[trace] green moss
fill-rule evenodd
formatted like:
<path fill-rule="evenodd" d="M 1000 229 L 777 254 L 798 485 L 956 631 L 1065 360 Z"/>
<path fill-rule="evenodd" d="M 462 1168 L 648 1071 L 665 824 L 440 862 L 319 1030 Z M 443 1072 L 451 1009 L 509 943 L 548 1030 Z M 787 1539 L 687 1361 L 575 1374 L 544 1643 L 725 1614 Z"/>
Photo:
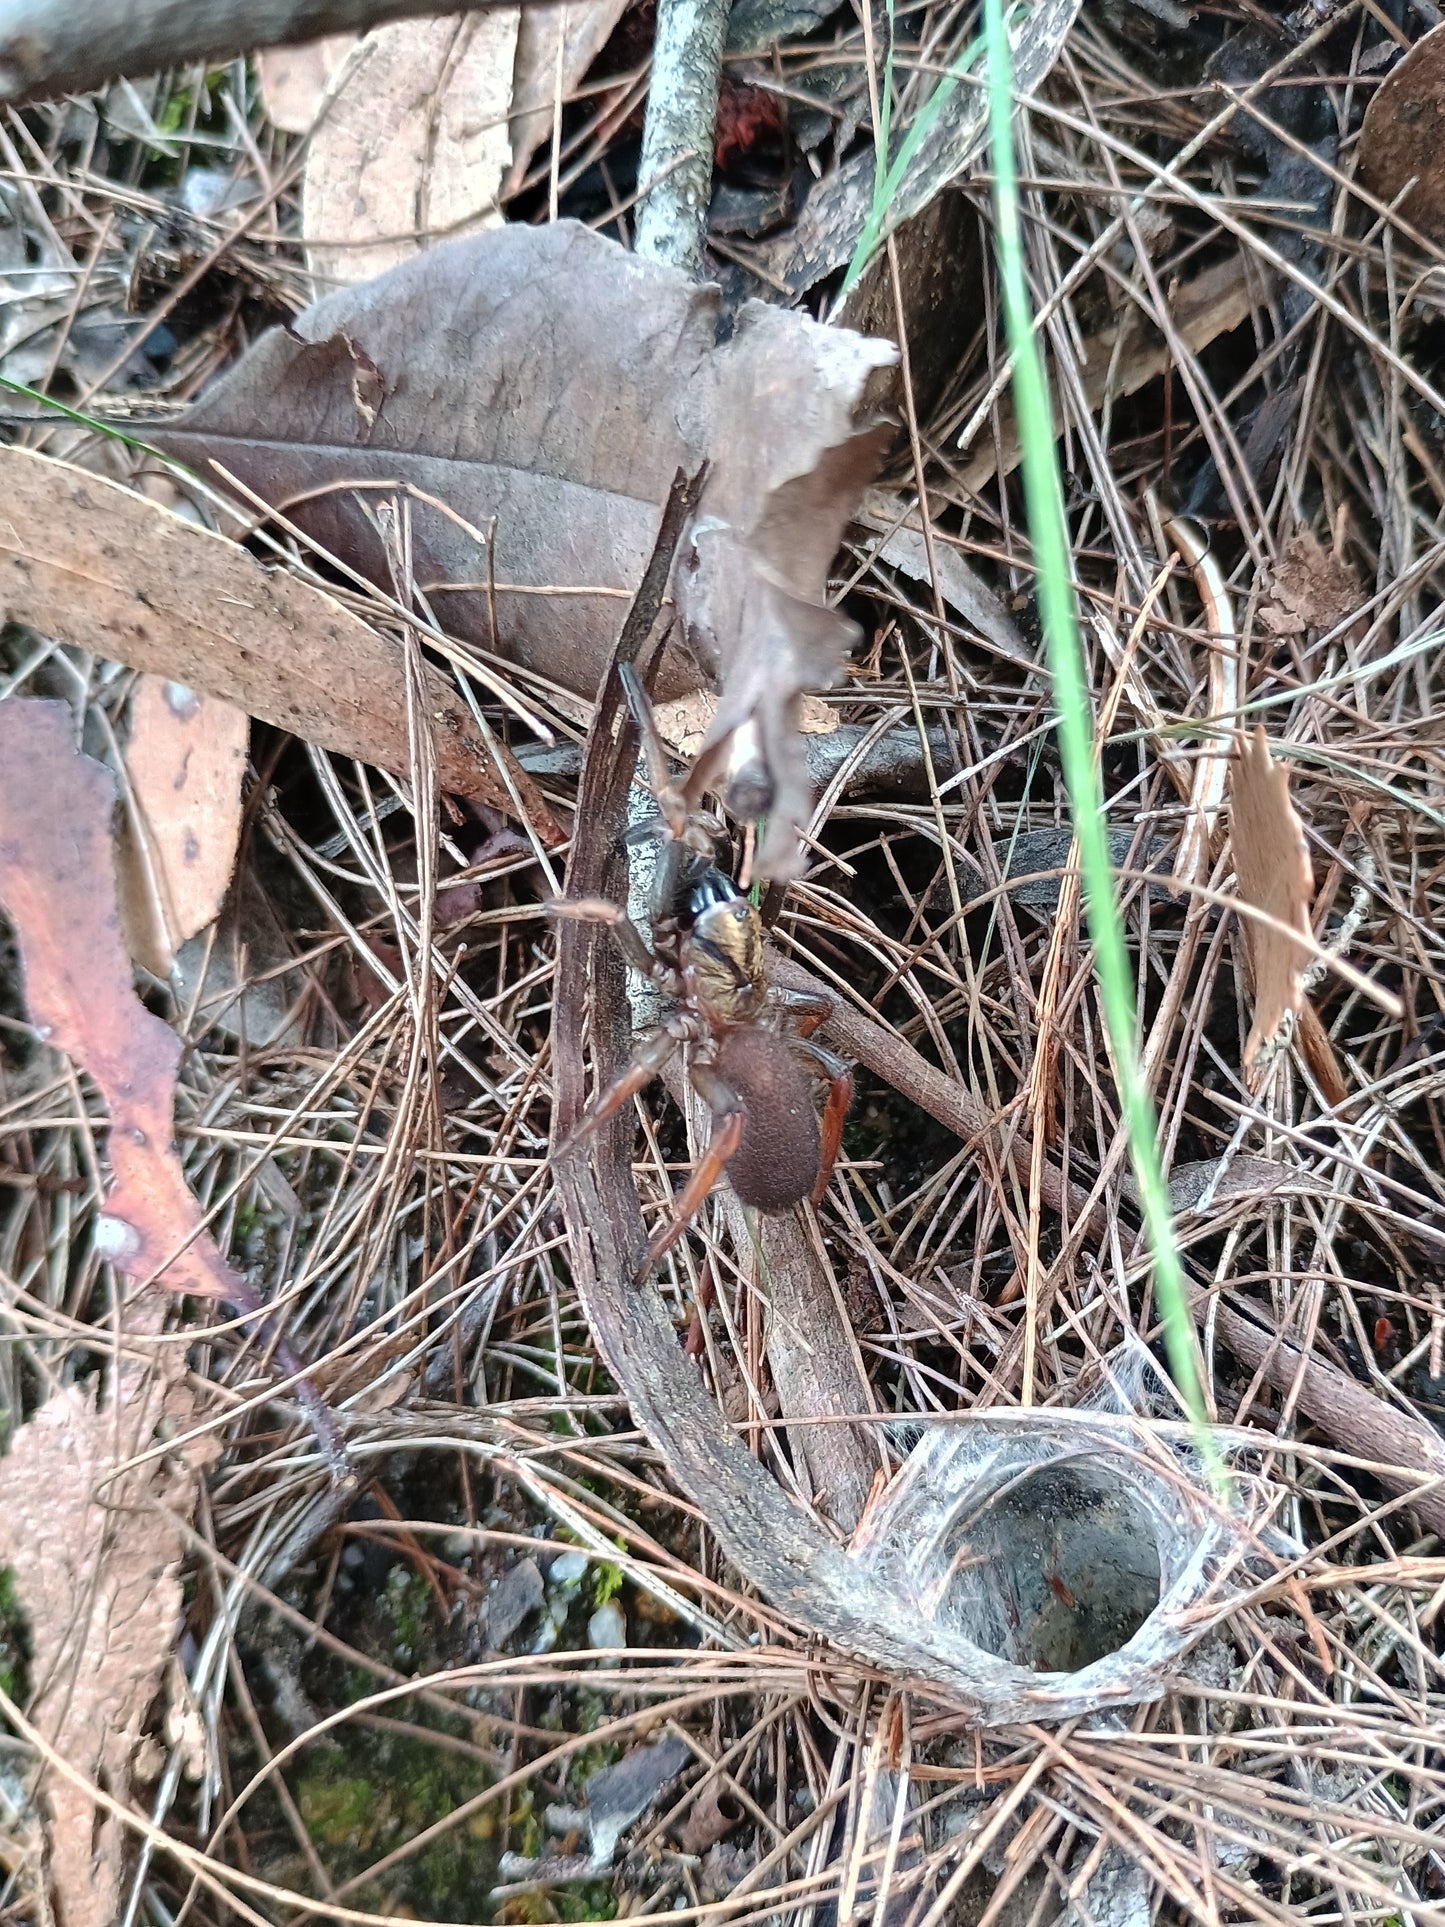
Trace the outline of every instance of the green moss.
<path fill-rule="evenodd" d="M 0 1689 L 12 1700 L 22 1702 L 29 1696 L 28 1663 L 30 1650 L 28 1627 L 15 1589 L 12 1571 L 0 1568 Z"/>
<path fill-rule="evenodd" d="M 393 1663 L 407 1664 L 416 1660 L 429 1633 L 434 1600 L 424 1575 L 398 1564 L 388 1574 L 385 1591 L 377 1602 L 381 1611 L 390 1621 L 395 1634 Z"/>
<path fill-rule="evenodd" d="M 557 1889 L 553 1897 L 558 1919 L 564 1922 L 578 1922 L 598 1920 L 610 1920 L 616 1917 L 617 1907 L 616 1896 L 610 1884 L 599 1880 L 576 1883 Z"/>
<path fill-rule="evenodd" d="M 332 1779 L 319 1775 L 299 1782 L 296 1801 L 309 1835 L 318 1846 L 337 1846 L 356 1843 L 369 1827 L 376 1802 L 376 1790 L 371 1781 L 363 1777 L 343 1776 Z"/>
<path fill-rule="evenodd" d="M 358 1727 L 345 1730 L 341 1743 L 315 1747 L 302 1756 L 304 1769 L 294 1786 L 296 1801 L 309 1835 L 335 1881 L 350 1879 L 471 1801 L 489 1785 L 491 1777 L 482 1762 L 427 1739 Z M 356 1903 L 378 1912 L 405 1912 L 418 1919 L 483 1920 L 482 1906 L 496 1876 L 495 1816 L 486 1806 L 474 1818 L 451 1829 L 388 1872 L 385 1886 L 362 1883 Z"/>

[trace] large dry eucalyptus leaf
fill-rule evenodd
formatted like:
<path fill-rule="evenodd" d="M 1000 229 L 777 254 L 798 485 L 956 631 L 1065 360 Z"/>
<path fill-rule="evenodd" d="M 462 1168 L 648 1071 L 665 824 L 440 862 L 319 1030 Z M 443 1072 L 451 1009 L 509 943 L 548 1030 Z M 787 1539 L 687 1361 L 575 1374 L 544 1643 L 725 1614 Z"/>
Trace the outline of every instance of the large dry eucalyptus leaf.
<path fill-rule="evenodd" d="M 836 677 L 852 628 L 826 606 L 827 568 L 891 431 L 879 412 L 878 382 L 897 357 L 893 347 L 754 302 L 744 308 L 728 341 L 717 343 L 717 294 L 568 222 L 544 228 L 513 226 L 438 247 L 367 285 L 338 291 L 266 337 L 181 420 L 152 432 L 159 445 L 198 468 L 227 471 L 350 564 L 391 588 L 390 562 L 374 527 L 375 506 L 389 491 L 407 489 L 416 583 L 452 634 L 590 698 L 597 690 L 658 529 L 675 472 L 708 463 L 706 486 L 675 576 L 685 641 L 664 663 L 658 696 L 672 699 L 711 679 L 723 692 L 714 744 L 748 716 L 757 720 L 771 808 L 762 872 L 786 870 L 807 787 L 793 719 L 802 691 Z"/>

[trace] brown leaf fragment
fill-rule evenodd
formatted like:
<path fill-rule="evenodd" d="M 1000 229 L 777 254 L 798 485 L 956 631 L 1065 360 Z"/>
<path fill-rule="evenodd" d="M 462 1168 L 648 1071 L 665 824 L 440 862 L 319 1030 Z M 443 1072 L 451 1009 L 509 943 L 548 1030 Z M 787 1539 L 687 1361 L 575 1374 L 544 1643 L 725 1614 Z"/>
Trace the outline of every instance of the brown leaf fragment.
<path fill-rule="evenodd" d="M 150 1441 L 160 1409 L 159 1385 L 129 1373 L 129 1403 L 98 1411 L 90 1391 L 72 1386 L 55 1396 L 18 1430 L 8 1456 L 0 1461 L 0 1568 L 9 1568 L 30 1627 L 36 1695 L 28 1716 L 68 1765 L 124 1803 L 147 1712 L 159 1689 L 183 1608 L 179 1569 L 183 1545 L 179 1524 L 194 1512 L 195 1475 L 173 1461 L 150 1459 L 128 1469 L 124 1462 Z M 81 1786 L 52 1773 L 43 1791 L 50 1878 L 64 1927 L 112 1927 L 118 1917 L 127 1832 L 118 1817 L 100 1812 Z"/>
<path fill-rule="evenodd" d="M 560 89 L 564 102 L 580 84 L 626 10 L 629 0 L 571 0 L 571 4 L 525 7 L 522 12 L 514 64 L 510 134 L 512 161 L 504 192 L 516 193 L 538 148 L 550 138 L 560 73 Z"/>
<path fill-rule="evenodd" d="M 406 776 L 409 770 L 403 649 L 322 591 L 281 569 L 266 569 L 241 548 L 119 485 L 18 447 L 0 448 L 0 615 L 67 643 L 199 689 L 323 747 Z M 427 670 L 428 704 L 433 717 L 439 777 L 444 789 L 514 814 L 515 804 L 465 705 L 438 672 Z M 560 840 L 560 830 L 533 783 L 503 751 L 523 806 L 544 839 Z M 346 358 L 346 406 L 352 410 L 352 360 Z"/>
<path fill-rule="evenodd" d="M 249 720 L 244 711 L 163 677 L 139 676 L 129 704 L 130 730 L 124 754 L 133 808 L 124 819 L 119 858 L 120 903 L 130 954 L 155 976 L 168 977 L 180 945 L 215 920 L 231 878 L 240 830 Z"/>
<path fill-rule="evenodd" d="M 358 283 L 408 260 L 435 238 L 501 220 L 497 198 L 512 156 L 508 122 L 519 21 L 517 8 L 498 7 L 493 10 L 401 22 L 375 28 L 355 46 L 332 82 L 330 109 L 312 137 L 302 184 L 302 230 L 311 271 L 325 283 Z"/>
<path fill-rule="evenodd" d="M 1245 1051 L 1245 1077 L 1251 1090 L 1258 1089 L 1275 1041 L 1292 1029 L 1303 1003 L 1302 976 L 1311 959 L 1311 948 L 1275 926 L 1282 924 L 1310 937 L 1309 905 L 1314 884 L 1303 825 L 1291 801 L 1287 769 L 1273 761 L 1263 728 L 1237 733 L 1231 772 L 1231 825 L 1236 875 L 1240 898 L 1275 921 L 1268 925 L 1251 918 L 1243 919 L 1254 982 L 1254 1013 Z"/>
<path fill-rule="evenodd" d="M 353 33 L 339 33 L 301 44 L 261 48 L 254 57 L 262 107 L 271 123 L 283 132 L 300 135 L 308 133 L 321 109 L 330 83 L 345 61 L 358 37 Z"/>
<path fill-rule="evenodd" d="M 1360 173 L 1366 185 L 1380 201 L 1393 205 L 1404 219 L 1431 239 L 1445 239 L 1445 26 L 1437 25 L 1420 39 L 1378 87 L 1366 110 L 1359 140 Z"/>
<path fill-rule="evenodd" d="M 202 469 L 213 459 L 268 503 L 285 504 L 311 537 L 376 582 L 389 581 L 388 561 L 365 507 L 345 482 L 412 483 L 411 538 L 417 581 L 450 631 L 589 698 L 595 696 L 654 540 L 673 475 L 708 464 L 705 492 L 674 575 L 686 646 L 666 660 L 654 694 L 670 701 L 711 678 L 722 690 L 713 743 L 753 717 L 774 795 L 759 875 L 788 868 L 806 785 L 793 717 L 802 690 L 832 680 L 856 631 L 826 604 L 827 574 L 845 526 L 892 430 L 880 418 L 878 380 L 897 361 L 894 347 L 758 303 L 746 304 L 727 343 L 716 344 L 717 295 L 568 221 L 542 227 L 514 225 L 434 248 L 373 283 L 338 291 L 264 338 L 185 417 L 151 431 L 159 446 Z M 365 353 L 385 383 L 374 421 L 361 420 L 351 392 L 350 353 Z"/>
<path fill-rule="evenodd" d="M 1289 540 L 1273 570 L 1270 590 L 1260 607 L 1260 623 L 1275 637 L 1329 632 L 1358 612 L 1364 598 L 1358 579 L 1335 547 L 1325 548 L 1309 530 L 1301 529 Z"/>
<path fill-rule="evenodd" d="M 0 705 L 0 902 L 14 927 L 28 1012 L 44 1041 L 65 1052 L 95 1081 L 111 1115 L 107 1150 L 113 1178 L 95 1233 L 103 1255 L 131 1277 L 154 1278 L 168 1291 L 232 1298 L 246 1290 L 205 1231 L 174 1147 L 173 1103 L 181 1049 L 178 1037 L 136 999 L 119 922 L 110 830 L 116 790 L 110 772 L 75 750 L 70 712 L 64 704 L 11 698 Z"/>

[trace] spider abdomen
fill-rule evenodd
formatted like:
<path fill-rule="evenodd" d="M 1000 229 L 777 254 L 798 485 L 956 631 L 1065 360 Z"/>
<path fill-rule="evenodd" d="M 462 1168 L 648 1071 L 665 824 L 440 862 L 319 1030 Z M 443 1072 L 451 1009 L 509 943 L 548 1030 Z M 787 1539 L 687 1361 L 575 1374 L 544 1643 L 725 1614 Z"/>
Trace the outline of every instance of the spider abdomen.
<path fill-rule="evenodd" d="M 741 1100 L 745 1121 L 740 1145 L 727 1166 L 728 1179 L 741 1202 L 764 1211 L 779 1211 L 809 1196 L 818 1177 L 821 1150 L 819 1126 L 810 1078 L 784 1040 L 772 1031 L 749 1026 L 726 1031 L 716 1044 L 715 1069 Z"/>

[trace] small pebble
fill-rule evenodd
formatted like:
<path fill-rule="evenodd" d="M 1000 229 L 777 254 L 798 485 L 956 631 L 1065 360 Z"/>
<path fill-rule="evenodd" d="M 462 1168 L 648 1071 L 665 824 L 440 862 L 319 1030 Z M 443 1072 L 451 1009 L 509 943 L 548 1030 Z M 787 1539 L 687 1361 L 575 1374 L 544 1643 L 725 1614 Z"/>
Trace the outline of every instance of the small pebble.
<path fill-rule="evenodd" d="M 553 1561 L 549 1570 L 549 1578 L 555 1585 L 576 1585 L 585 1577 L 590 1563 L 589 1554 L 579 1550 L 565 1552 Z"/>
<path fill-rule="evenodd" d="M 627 1645 L 627 1627 L 625 1615 L 616 1601 L 608 1601 L 594 1612 L 588 1622 L 587 1633 L 589 1646 L 597 1650 L 621 1649 Z"/>

